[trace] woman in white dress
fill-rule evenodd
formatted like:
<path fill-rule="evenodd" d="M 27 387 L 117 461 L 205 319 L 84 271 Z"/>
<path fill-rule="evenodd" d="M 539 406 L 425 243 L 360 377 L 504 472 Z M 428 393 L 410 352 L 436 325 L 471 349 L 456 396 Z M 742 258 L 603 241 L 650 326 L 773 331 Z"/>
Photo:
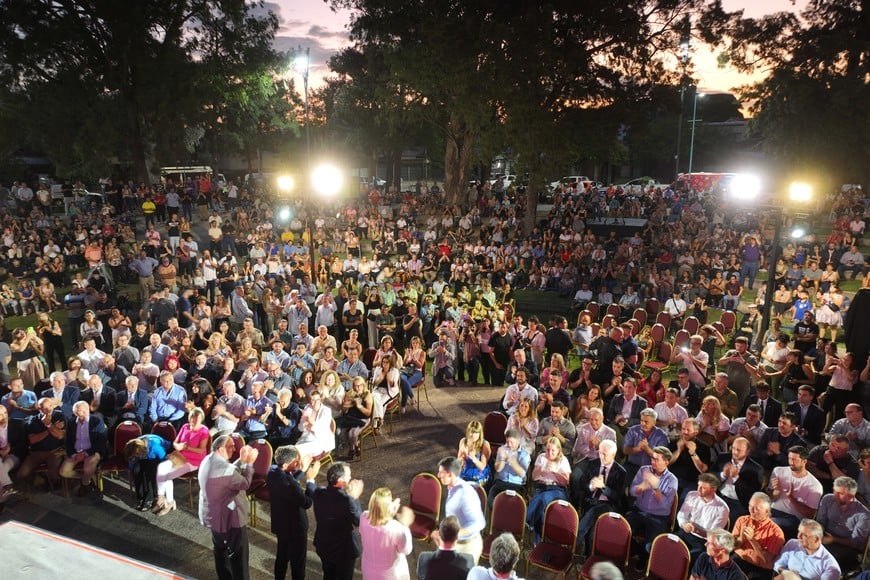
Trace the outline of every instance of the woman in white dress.
<path fill-rule="evenodd" d="M 335 447 L 335 435 L 331 425 L 333 420 L 331 410 L 323 404 L 320 391 L 316 390 L 309 395 L 309 403 L 302 412 L 298 427 L 301 434 L 297 441 L 296 446 L 302 456 L 308 455 L 315 458 L 324 453 L 332 451 Z"/>
<path fill-rule="evenodd" d="M 362 514 L 359 528 L 362 546 L 362 556 L 361 563 L 363 580 L 410 580 L 410 573 L 406 556 L 411 552 L 413 547 L 411 535 L 408 526 L 413 522 L 414 516 L 413 511 L 408 506 L 402 506 L 399 498 L 393 499 L 391 492 L 388 488 L 378 488 L 372 493 L 367 511 Z"/>
<path fill-rule="evenodd" d="M 400 392 L 400 374 L 399 369 L 394 366 L 395 357 L 391 356 L 385 356 L 381 360 L 379 365 L 373 368 L 371 383 L 374 400 L 374 413 L 375 429 L 379 429 L 382 423 L 385 412 L 385 407 L 390 400 L 397 396 Z"/>

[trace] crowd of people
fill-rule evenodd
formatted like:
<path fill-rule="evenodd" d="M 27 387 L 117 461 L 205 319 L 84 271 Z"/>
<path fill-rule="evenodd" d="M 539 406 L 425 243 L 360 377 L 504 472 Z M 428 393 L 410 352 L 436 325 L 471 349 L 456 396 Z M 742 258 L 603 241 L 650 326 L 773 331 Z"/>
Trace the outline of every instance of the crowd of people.
<path fill-rule="evenodd" d="M 797 575 L 825 578 L 856 567 L 870 532 L 870 515 L 859 500 L 869 499 L 870 432 L 862 397 L 870 369 L 835 342 L 851 303 L 838 287 L 848 275 L 870 285 L 860 248 L 866 210 L 861 190 L 839 192 L 829 200 L 834 231 L 824 239 L 811 235 L 785 248 L 777 262 L 772 328 L 761 328 L 766 287 L 755 282 L 759 268 L 770 268 L 769 225 L 764 216 L 729 213 L 718 196 L 672 191 L 570 190 L 557 191 L 551 212 L 529 233 L 520 228 L 525 195 L 486 186 L 471 193 L 469 207 L 448 206 L 439 192 L 380 190 L 322 206 L 274 198 L 268 188 L 227 186 L 223 191 L 204 180 L 152 186 L 108 183 L 97 199 L 68 184 L 63 187 L 64 216 L 55 216 L 44 183 L 34 192 L 24 183 L 0 193 L 6 280 L 0 298 L 6 317 L 38 312 L 37 326 L 1 330 L 0 377 L 9 383 L 0 408 L 0 497 L 32 493 L 34 472 L 43 465 L 52 488 L 62 478 L 78 480 L 80 495 L 94 492 L 96 472 L 120 424 L 135 423 L 145 434 L 131 441 L 125 453 L 136 474 L 137 509 L 165 515 L 176 508 L 172 480 L 198 470 L 206 502 L 212 473 L 230 470 L 231 434 L 272 443 L 282 485 L 317 503 L 318 494 L 332 494 L 362 533 L 363 571 L 373 578 L 407 577 L 408 513 L 385 487 L 374 490 L 365 515 L 356 503 L 363 485 L 350 479 L 348 464 L 335 462 L 327 474 L 327 488 L 309 489 L 323 457 L 357 458 L 364 430 L 379 431 L 388 413 L 415 411 L 417 387 L 430 376 L 434 387 L 485 385 L 507 387 L 496 408 L 508 418 L 501 442 L 485 440 L 483 420 L 470 423 L 456 455 L 439 463 L 438 477 L 448 490 L 446 518 L 433 539 L 479 561 L 485 517 L 471 485 L 487 488 L 490 502 L 503 490 L 528 496 L 527 524 L 539 542 L 545 508 L 554 499 L 573 504 L 580 520 L 578 550 L 589 552 L 598 514 L 622 511 L 643 541 L 633 549 L 642 564 L 654 537 L 672 527 L 691 549 L 698 577 L 732 577 L 732 563 L 752 578 Z M 692 317 L 700 326 L 664 365 L 676 371 L 674 381 L 642 364 L 657 352 L 649 328 L 632 317 L 652 299 L 669 315 L 667 339 Z M 524 317 L 515 307 L 518 288 L 573 297 L 573 308 L 562 315 Z M 315 543 L 327 577 L 345 577 L 359 553 L 356 539 L 333 559 L 319 519 Z M 201 505 L 217 547 L 246 545 L 240 513 L 216 525 Z M 643 217 L 646 224 L 629 236 L 597 235 L 588 220 L 600 217 Z M 299 563 L 298 529 L 283 528 L 272 514 L 284 571 Z M 747 308 L 731 334 L 719 331 L 711 314 Z M 245 448 L 238 473 L 247 483 L 257 452 Z M 607 324 L 589 308 L 619 305 Z M 66 328 L 56 320 L 59 308 L 66 312 Z M 155 424 L 172 428 L 154 435 Z"/>

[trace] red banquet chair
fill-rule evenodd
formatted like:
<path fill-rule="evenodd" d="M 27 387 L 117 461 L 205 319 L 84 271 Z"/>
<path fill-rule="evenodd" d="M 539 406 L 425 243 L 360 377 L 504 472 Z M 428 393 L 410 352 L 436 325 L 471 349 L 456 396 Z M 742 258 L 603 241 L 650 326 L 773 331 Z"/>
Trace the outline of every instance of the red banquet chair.
<path fill-rule="evenodd" d="M 579 523 L 579 517 L 575 509 L 569 502 L 562 500 L 555 500 L 547 506 L 544 517 L 541 541 L 534 547 L 528 556 L 526 564 L 526 576 L 528 576 L 528 566 L 532 565 L 550 572 L 561 574 L 562 578 L 567 578 L 567 573 L 574 565 L 573 555 L 578 533 Z"/>
<path fill-rule="evenodd" d="M 171 443 L 175 440 L 177 433 L 175 428 L 169 421 L 159 421 L 153 425 L 151 433 L 159 435 Z"/>
<path fill-rule="evenodd" d="M 644 579 L 671 580 L 685 580 L 689 577 L 691 559 L 689 550 L 685 543 L 675 534 L 665 533 L 659 535 L 653 540 Z"/>
<path fill-rule="evenodd" d="M 614 512 L 609 512 L 600 515 L 596 522 L 593 539 L 593 544 L 591 554 L 584 564 L 580 572 L 580 578 L 589 579 L 592 566 L 598 562 L 607 561 L 611 562 L 624 571 L 627 567 L 630 555 L 631 537 L 631 528 L 628 522 L 621 514 Z"/>
<path fill-rule="evenodd" d="M 98 471 L 102 474 L 113 473 L 117 475 L 125 471 L 129 473 L 129 464 L 125 456 L 125 449 L 128 442 L 142 435 L 142 430 L 140 425 L 133 421 L 123 421 L 116 426 L 114 437 L 112 455 L 102 462 Z M 102 491 L 102 480 L 98 481 L 98 488 Z M 132 479 L 128 480 L 132 491 L 133 487 Z"/>
<path fill-rule="evenodd" d="M 436 476 L 429 473 L 421 473 L 414 476 L 411 483 L 410 492 L 409 506 L 414 512 L 415 516 L 410 528 L 412 537 L 418 540 L 428 540 L 432 532 L 438 528 L 440 516 L 442 489 L 441 483 Z"/>
<path fill-rule="evenodd" d="M 253 468 L 254 471 L 251 484 L 248 490 L 248 497 L 251 505 L 250 516 L 252 526 L 256 527 L 258 523 L 256 501 L 256 492 L 260 489 L 266 487 L 266 476 L 272 464 L 273 456 L 273 450 L 271 445 L 266 439 L 259 439 L 257 440 L 252 440 L 249 444 L 252 448 L 257 449 L 259 453 L 254 463 Z"/>
<path fill-rule="evenodd" d="M 511 533 L 515 538 L 521 549 L 520 557 L 522 558 L 523 551 L 527 505 L 524 497 L 513 490 L 505 490 L 497 495 L 494 499 L 490 516 L 490 524 L 489 533 L 483 538 L 483 548 L 481 556 L 488 559 L 493 540 L 503 533 Z"/>
<path fill-rule="evenodd" d="M 486 441 L 490 443 L 493 457 L 501 445 L 505 444 L 505 431 L 507 428 L 508 419 L 506 415 L 500 412 L 494 411 L 488 413 L 485 418 L 483 424 L 483 436 Z"/>

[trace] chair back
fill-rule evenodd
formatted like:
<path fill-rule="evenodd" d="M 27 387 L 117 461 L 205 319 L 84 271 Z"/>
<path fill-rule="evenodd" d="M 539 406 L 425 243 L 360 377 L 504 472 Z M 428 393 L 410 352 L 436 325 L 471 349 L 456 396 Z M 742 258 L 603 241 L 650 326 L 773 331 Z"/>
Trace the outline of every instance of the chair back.
<path fill-rule="evenodd" d="M 657 356 L 658 360 L 663 363 L 667 366 L 669 366 L 672 354 L 673 354 L 673 346 L 670 342 L 664 341 L 659 346 Z"/>
<path fill-rule="evenodd" d="M 542 533 L 542 541 L 570 547 L 573 551 L 577 539 L 579 524 L 579 517 L 575 509 L 569 502 L 562 500 L 554 500 L 548 505 L 545 512 Z"/>
<path fill-rule="evenodd" d="M 592 322 L 598 322 L 601 312 L 600 305 L 596 302 L 590 302 L 586 305 L 586 309 L 589 313 L 591 317 Z"/>
<path fill-rule="evenodd" d="M 615 318 L 618 318 L 621 314 L 621 310 L 618 304 L 614 303 L 607 305 L 606 314 Z"/>
<path fill-rule="evenodd" d="M 700 327 L 700 322 L 698 318 L 693 316 L 689 316 L 684 320 L 683 327 L 690 335 L 698 334 L 697 333 Z"/>
<path fill-rule="evenodd" d="M 122 422 L 117 425 L 115 430 L 113 448 L 115 456 L 124 456 L 125 448 L 129 441 L 142 435 L 142 430 L 140 425 L 133 421 L 128 420 Z"/>
<path fill-rule="evenodd" d="M 175 427 L 167 421 L 159 421 L 153 425 L 151 433 L 159 435 L 170 442 L 174 442 L 177 435 Z"/>
<path fill-rule="evenodd" d="M 436 523 L 440 520 L 440 513 L 442 489 L 441 483 L 435 475 L 428 473 L 421 473 L 414 476 L 411 483 L 409 505 L 415 512 L 432 517 Z"/>
<path fill-rule="evenodd" d="M 631 317 L 635 319 L 640 323 L 641 328 L 646 325 L 648 314 L 645 308 L 640 307 L 635 309 Z"/>
<path fill-rule="evenodd" d="M 365 365 L 369 371 L 372 371 L 375 356 L 377 352 L 377 349 L 371 348 L 367 348 L 363 353 L 362 360 Z"/>
<path fill-rule="evenodd" d="M 488 413 L 484 419 L 483 428 L 483 436 L 485 440 L 489 442 L 491 446 L 495 448 L 493 451 L 505 443 L 505 430 L 507 429 L 508 419 L 506 415 L 500 412 L 494 411 Z"/>
<path fill-rule="evenodd" d="M 642 325 L 638 319 L 633 318 L 628 320 L 628 324 L 630 324 L 632 328 L 632 336 L 636 336 L 639 335 Z"/>
<path fill-rule="evenodd" d="M 617 512 L 607 512 L 599 516 L 596 522 L 593 542 L 592 555 L 613 561 L 616 565 L 624 569 L 628 564 L 631 542 L 631 528 L 627 520 Z"/>
<path fill-rule="evenodd" d="M 726 310 L 721 314 L 720 321 L 723 326 L 723 335 L 730 334 L 734 329 L 736 321 L 736 315 L 734 311 Z"/>
<path fill-rule="evenodd" d="M 657 323 L 652 326 L 650 333 L 650 338 L 657 344 L 658 344 L 664 341 L 667 333 L 666 327 L 661 324 Z"/>
<path fill-rule="evenodd" d="M 522 538 L 524 534 L 527 505 L 524 497 L 513 490 L 507 490 L 498 494 L 493 501 L 490 525 L 490 534 L 496 534 L 506 532 L 513 534 L 522 546 Z"/>
<path fill-rule="evenodd" d="M 675 525 L 677 516 L 679 500 L 679 494 L 675 493 L 669 516 L 669 525 L 668 530 L 673 530 Z"/>
<path fill-rule="evenodd" d="M 725 331 L 725 327 L 724 326 L 720 321 L 717 321 L 712 323 L 712 325 L 719 333 L 724 335 Z"/>
<path fill-rule="evenodd" d="M 596 322 L 593 322 L 590 326 L 591 334 L 593 338 L 593 340 L 597 337 L 600 331 L 601 327 L 600 323 Z"/>
<path fill-rule="evenodd" d="M 487 493 L 485 489 L 480 485 L 473 485 L 474 488 L 480 501 L 482 511 L 485 515 L 487 506 Z"/>
<path fill-rule="evenodd" d="M 653 577 L 662 580 L 686 580 L 689 574 L 691 558 L 689 550 L 685 543 L 676 535 L 668 533 L 663 533 L 656 537 L 652 542 L 646 573 L 646 577 Z"/>
<path fill-rule="evenodd" d="M 608 313 L 603 318 L 601 322 L 601 326 L 609 331 L 609 330 L 615 326 L 617 319 L 617 317 L 613 315 Z"/>
<path fill-rule="evenodd" d="M 244 437 L 240 434 L 235 432 L 230 434 L 230 438 L 231 438 L 234 444 L 234 451 L 228 461 L 233 462 L 239 458 L 242 447 L 244 447 L 245 443 Z"/>
<path fill-rule="evenodd" d="M 653 316 L 657 315 L 660 309 L 660 301 L 656 298 L 650 298 L 646 300 L 645 309 L 649 316 Z"/>
<path fill-rule="evenodd" d="M 253 465 L 254 473 L 253 478 L 264 480 L 272 464 L 273 458 L 273 449 L 270 443 L 264 439 L 251 440 L 248 445 L 258 451 L 259 453 Z"/>
<path fill-rule="evenodd" d="M 671 318 L 670 314 L 664 311 L 660 311 L 656 316 L 655 320 L 656 324 L 660 324 L 666 328 L 666 329 L 670 329 Z"/>

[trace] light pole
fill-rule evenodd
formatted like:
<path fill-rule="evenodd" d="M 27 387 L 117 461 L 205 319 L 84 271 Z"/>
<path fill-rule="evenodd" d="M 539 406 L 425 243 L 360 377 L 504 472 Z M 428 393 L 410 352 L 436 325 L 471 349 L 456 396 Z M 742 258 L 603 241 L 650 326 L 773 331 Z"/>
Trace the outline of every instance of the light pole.
<path fill-rule="evenodd" d="M 685 102 L 684 98 L 686 85 L 686 71 L 690 56 L 690 40 L 691 24 L 688 15 L 683 24 L 683 30 L 680 41 L 680 61 L 682 65 L 682 74 L 680 80 L 680 101 L 678 121 L 677 126 L 678 128 L 676 146 L 676 151 L 674 156 L 675 164 L 675 169 L 674 180 L 678 177 L 679 173 L 682 127 Z"/>
<path fill-rule="evenodd" d="M 693 166 L 694 145 L 696 125 L 698 121 L 697 116 L 697 109 L 698 99 L 703 97 L 704 94 L 698 92 L 696 86 L 693 102 L 692 124 L 690 142 L 688 166 L 688 184 L 691 189 L 691 178 Z"/>
<path fill-rule="evenodd" d="M 298 48 L 295 63 L 296 70 L 302 74 L 303 82 L 304 106 L 306 137 L 306 143 L 307 163 L 310 170 L 311 154 L 310 131 L 310 115 L 308 89 L 308 84 L 310 64 L 310 47 L 306 47 L 304 53 L 301 44 Z"/>
<path fill-rule="evenodd" d="M 767 330 L 770 326 L 773 308 L 773 299 L 775 288 L 776 265 L 782 252 L 781 239 L 783 225 L 787 217 L 786 208 L 794 209 L 801 206 L 808 206 L 813 196 L 813 190 L 810 184 L 796 182 L 790 185 L 788 193 L 788 203 L 770 209 L 775 219 L 774 226 L 774 235 L 771 247 L 770 259 L 767 265 L 767 284 L 762 313 L 762 329 Z M 792 237 L 796 237 L 798 232 L 792 232 Z"/>

